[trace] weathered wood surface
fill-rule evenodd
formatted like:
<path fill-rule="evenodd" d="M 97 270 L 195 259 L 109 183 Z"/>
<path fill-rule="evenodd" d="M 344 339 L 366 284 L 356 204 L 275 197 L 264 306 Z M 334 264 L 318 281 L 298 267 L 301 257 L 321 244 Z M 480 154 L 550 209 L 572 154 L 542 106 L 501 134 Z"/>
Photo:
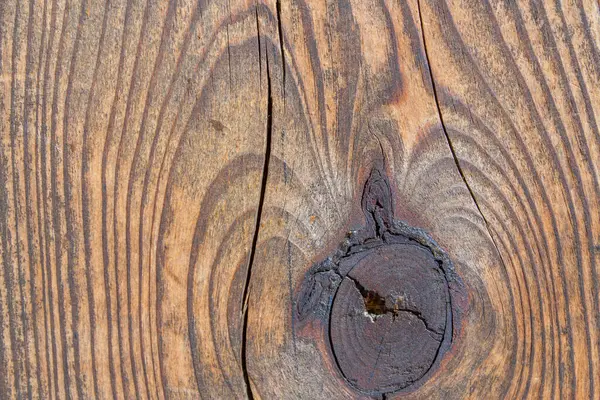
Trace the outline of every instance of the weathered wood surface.
<path fill-rule="evenodd" d="M 369 1 L 287 1 L 1 0 L 0 13 L 0 398 L 195 398 L 316 399 L 378 397 L 439 398 L 598 398 L 600 394 L 600 310 L 598 265 L 600 250 L 600 8 L 597 1 L 486 2 L 449 0 Z M 349 364 L 335 364 L 318 319 L 302 324 L 293 313 L 309 270 L 338 249 L 348 235 L 370 226 L 361 202 L 367 178 L 377 168 L 389 178 L 391 216 L 427 233 L 447 253 L 462 284 L 460 324 L 447 351 L 423 381 L 395 393 L 360 390 L 373 387 L 373 381 L 348 382 Z M 356 287 L 348 302 L 383 302 L 371 313 L 392 317 L 380 294 Z M 367 355 L 363 362 L 382 383 L 381 366 Z M 378 351 L 397 351 L 381 336 Z M 345 335 L 336 324 L 334 347 Z M 346 321 L 335 308 L 331 323 Z"/>

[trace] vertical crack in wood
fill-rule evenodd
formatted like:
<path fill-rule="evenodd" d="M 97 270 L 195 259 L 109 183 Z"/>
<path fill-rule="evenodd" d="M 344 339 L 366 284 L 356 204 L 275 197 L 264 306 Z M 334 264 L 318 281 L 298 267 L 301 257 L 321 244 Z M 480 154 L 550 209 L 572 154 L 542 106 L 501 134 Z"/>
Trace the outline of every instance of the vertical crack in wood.
<path fill-rule="evenodd" d="M 286 75 L 285 58 L 284 45 L 282 29 L 281 16 L 281 4 L 280 0 L 276 0 L 276 11 L 277 15 L 278 31 L 280 50 L 281 55 L 282 71 L 282 82 L 283 80 L 282 90 L 284 105 L 285 108 L 285 91 Z"/>
<path fill-rule="evenodd" d="M 429 58 L 424 30 L 424 26 L 421 8 L 421 0 L 417 0 L 417 8 L 418 12 L 424 51 L 426 59 L 427 69 L 431 82 L 433 91 L 433 95 L 436 106 L 438 117 L 444 134 L 446 139 L 455 164 L 460 175 L 484 223 L 489 236 L 498 254 L 503 267 L 506 269 L 506 263 L 503 258 L 495 239 L 490 229 L 490 226 L 474 194 L 474 192 L 467 180 L 459 161 L 444 122 L 438 98 L 437 89 L 431 68 Z"/>
<path fill-rule="evenodd" d="M 225 24 L 226 30 L 227 49 L 228 61 L 229 83 L 230 92 L 234 86 L 233 85 L 232 77 L 231 60 L 231 48 L 230 41 L 229 26 L 233 21 L 232 22 L 231 8 L 230 1 L 228 0 L 227 4 L 228 4 L 229 17 L 229 21 Z"/>
<path fill-rule="evenodd" d="M 255 226 L 246 274 L 246 280 L 243 293 L 243 318 L 242 339 L 241 360 L 243 377 L 246 385 L 246 392 L 249 399 L 254 399 L 251 386 L 247 365 L 247 339 L 249 286 L 251 279 L 252 266 L 253 266 L 260 229 L 262 214 L 268 178 L 269 167 L 271 151 L 272 125 L 272 89 L 271 78 L 269 68 L 269 62 L 268 51 L 265 52 L 266 64 L 267 92 L 267 112 L 265 153 L 261 185 Z M 257 30 L 259 24 L 257 15 Z M 259 51 L 260 49 L 260 35 L 259 37 Z"/>
<path fill-rule="evenodd" d="M 258 52 L 259 74 L 259 82 L 262 82 L 262 55 L 260 39 L 261 36 L 260 31 L 260 26 L 258 14 L 258 8 L 256 5 L 255 8 L 256 25 L 257 35 Z"/>

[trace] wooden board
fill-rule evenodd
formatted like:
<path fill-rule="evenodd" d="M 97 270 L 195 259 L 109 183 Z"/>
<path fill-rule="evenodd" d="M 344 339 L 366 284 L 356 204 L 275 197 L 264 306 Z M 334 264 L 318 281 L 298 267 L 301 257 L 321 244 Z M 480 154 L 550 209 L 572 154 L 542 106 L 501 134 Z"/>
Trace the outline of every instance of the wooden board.
<path fill-rule="evenodd" d="M 449 0 L 367 1 L 282 1 L 4 0 L 0 6 L 0 398 L 305 399 L 356 398 L 596 398 L 600 396 L 600 307 L 599 303 L 600 205 L 600 7 L 596 1 L 487 2 Z M 408 292 L 424 301 L 396 300 Z M 425 334 L 441 345 L 423 346 Z"/>

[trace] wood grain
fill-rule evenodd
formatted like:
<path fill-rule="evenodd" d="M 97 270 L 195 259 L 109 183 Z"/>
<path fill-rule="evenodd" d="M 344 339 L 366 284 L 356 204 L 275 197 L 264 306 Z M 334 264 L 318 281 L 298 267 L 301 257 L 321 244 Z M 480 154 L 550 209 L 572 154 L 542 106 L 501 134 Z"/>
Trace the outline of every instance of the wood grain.
<path fill-rule="evenodd" d="M 476 2 L 471 0 L 345 1 L 277 0 L 272 1 L 3 0 L 0 11 L 0 398 L 110 398 L 299 399 L 363 398 L 367 395 L 351 385 L 316 334 L 319 323 L 299 323 L 293 313 L 307 272 L 367 224 L 361 202 L 365 183 L 374 167 L 388 176 L 394 219 L 425 231 L 448 255 L 464 285 L 460 330 L 435 370 L 418 387 L 397 393 L 373 392 L 378 398 L 597 398 L 600 393 L 600 304 L 599 294 L 600 214 L 600 6 L 589 0 Z"/>
<path fill-rule="evenodd" d="M 521 359 L 510 374 L 505 374 L 500 391 L 508 397 L 530 397 L 592 398 L 597 396 L 599 371 L 598 300 L 598 242 L 599 188 L 598 184 L 599 136 L 597 123 L 598 107 L 598 36 L 592 36 L 599 22 L 597 4 L 560 4 L 556 2 L 488 5 L 468 4 L 468 19 L 480 22 L 459 28 L 467 11 L 458 11 L 455 4 L 427 2 L 423 7 L 424 23 L 428 25 L 427 49 L 440 57 L 430 59 L 444 123 L 464 173 L 497 244 L 508 275 L 505 285 L 511 287 L 517 301 L 511 311 L 517 321 L 513 334 L 515 357 Z"/>

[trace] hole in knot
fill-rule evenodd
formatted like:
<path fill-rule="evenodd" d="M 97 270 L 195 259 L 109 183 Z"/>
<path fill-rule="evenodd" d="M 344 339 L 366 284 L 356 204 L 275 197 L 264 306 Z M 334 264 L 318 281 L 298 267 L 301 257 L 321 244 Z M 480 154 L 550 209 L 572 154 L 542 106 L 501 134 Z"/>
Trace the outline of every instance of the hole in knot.
<path fill-rule="evenodd" d="M 374 291 L 366 291 L 366 293 L 361 292 L 364 302 L 366 310 L 369 314 L 377 315 L 381 315 L 387 312 L 391 311 L 386 308 L 385 303 L 385 299 L 376 292 Z"/>
<path fill-rule="evenodd" d="M 364 288 L 359 282 L 355 280 L 350 278 L 353 282 L 361 294 L 364 302 L 365 310 L 366 315 L 370 317 L 373 320 L 382 315 L 389 313 L 393 315 L 393 317 L 397 316 L 399 309 L 398 305 L 394 303 L 394 307 L 390 308 L 386 303 L 386 299 L 375 291 Z"/>

